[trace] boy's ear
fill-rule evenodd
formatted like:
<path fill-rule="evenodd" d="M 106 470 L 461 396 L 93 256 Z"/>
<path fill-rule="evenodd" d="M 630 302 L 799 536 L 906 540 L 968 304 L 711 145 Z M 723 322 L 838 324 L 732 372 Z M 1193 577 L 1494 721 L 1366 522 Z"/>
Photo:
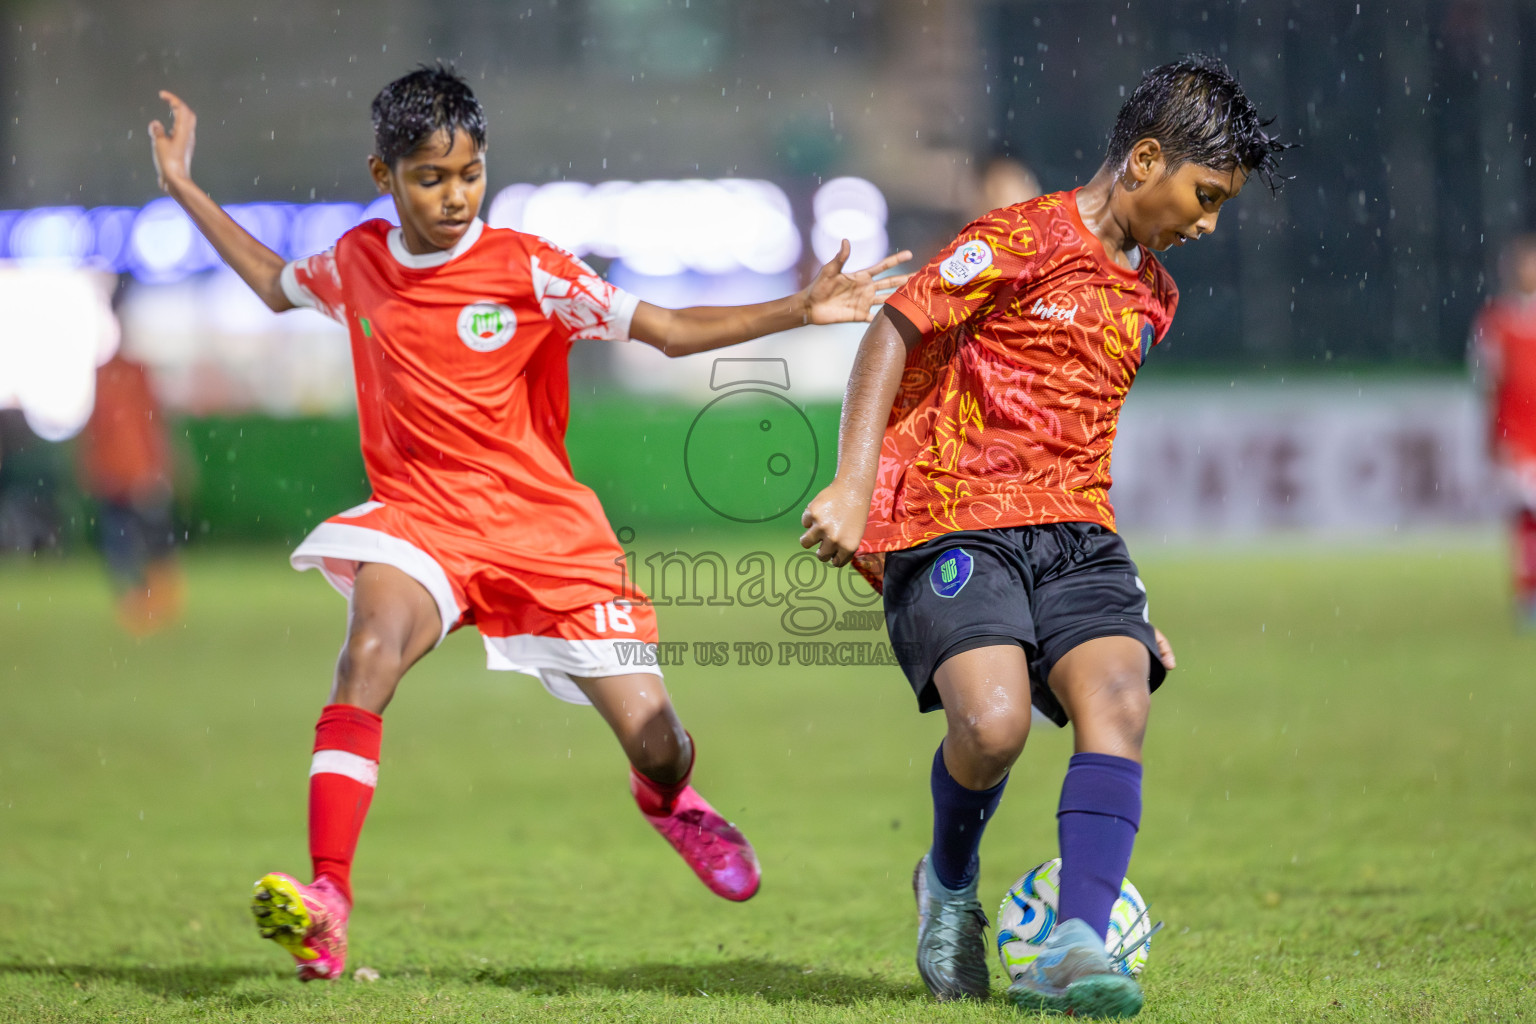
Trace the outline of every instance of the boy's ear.
<path fill-rule="evenodd" d="M 390 167 L 376 155 L 370 154 L 368 158 L 368 168 L 377 190 L 381 194 L 389 194 L 392 190 L 392 177 Z"/>
<path fill-rule="evenodd" d="M 1155 177 L 1164 160 L 1160 143 L 1154 138 L 1143 138 L 1133 145 L 1127 157 L 1124 174 L 1128 186 L 1137 187 Z"/>

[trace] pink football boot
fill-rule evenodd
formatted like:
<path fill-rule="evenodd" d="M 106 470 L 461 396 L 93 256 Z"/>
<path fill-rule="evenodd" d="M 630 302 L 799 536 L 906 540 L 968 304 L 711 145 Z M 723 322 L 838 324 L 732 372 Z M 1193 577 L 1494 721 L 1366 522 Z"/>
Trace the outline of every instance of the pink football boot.
<path fill-rule="evenodd" d="M 347 947 L 346 929 L 350 906 L 346 898 L 326 876 L 307 886 L 283 873 L 268 873 L 256 883 L 251 908 L 262 937 L 273 940 L 293 956 L 299 981 L 339 978 L 345 966 Z"/>
<path fill-rule="evenodd" d="M 761 872 L 754 850 L 744 835 L 732 824 L 724 819 L 685 779 L 674 786 L 660 786 L 630 768 L 630 789 L 643 815 L 682 857 L 709 889 L 717 895 L 732 901 L 746 901 L 759 890 Z"/>

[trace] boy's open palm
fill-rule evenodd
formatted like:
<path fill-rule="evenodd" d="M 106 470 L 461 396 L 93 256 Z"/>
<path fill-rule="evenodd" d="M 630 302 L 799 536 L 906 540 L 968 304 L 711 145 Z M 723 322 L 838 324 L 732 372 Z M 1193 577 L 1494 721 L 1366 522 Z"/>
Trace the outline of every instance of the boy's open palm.
<path fill-rule="evenodd" d="M 809 323 L 826 324 L 845 322 L 867 322 L 873 319 L 873 307 L 905 283 L 911 275 L 903 274 L 875 280 L 876 276 L 913 257 L 910 251 L 899 252 L 866 269 L 853 273 L 843 273 L 843 267 L 851 252 L 850 242 L 844 239 L 837 255 L 821 268 L 807 290 L 807 314 Z"/>
<path fill-rule="evenodd" d="M 168 191 L 168 181 L 189 179 L 195 135 L 196 115 L 179 97 L 163 89 L 158 95 L 170 105 L 172 116 L 172 128 L 168 131 L 160 120 L 154 120 L 148 126 L 159 187 L 164 191 Z"/>

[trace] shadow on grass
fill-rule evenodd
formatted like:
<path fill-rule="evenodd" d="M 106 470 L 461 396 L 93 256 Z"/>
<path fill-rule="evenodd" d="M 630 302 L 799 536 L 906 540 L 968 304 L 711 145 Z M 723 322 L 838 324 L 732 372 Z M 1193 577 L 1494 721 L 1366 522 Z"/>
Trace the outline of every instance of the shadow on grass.
<path fill-rule="evenodd" d="M 195 999 L 216 996 L 228 1001 L 232 998 L 226 990 L 244 981 L 274 977 L 274 970 L 248 967 L 225 966 L 219 967 L 194 964 L 173 964 L 165 966 L 111 966 L 80 964 L 46 964 L 15 962 L 0 962 L 0 975 L 42 975 L 55 977 L 68 982 L 120 982 L 165 998 Z M 253 1001 L 264 1001 L 264 997 L 255 997 Z"/>
<path fill-rule="evenodd" d="M 484 967 L 471 970 L 386 971 L 386 978 L 411 982 L 452 978 L 468 985 L 496 986 L 538 996 L 588 995 L 598 991 L 652 993 L 683 997 L 756 997 L 771 1003 L 803 1002 L 826 1005 L 851 1005 L 876 1000 L 905 1001 L 928 998 L 919 984 L 899 984 L 764 959 L 739 959 L 698 964 L 647 963 L 612 967 Z M 271 994 L 234 994 L 228 990 L 250 980 L 272 980 L 279 972 L 265 968 L 187 964 L 128 966 L 0 962 L 0 975 L 43 975 L 69 982 L 119 982 L 167 999 L 216 998 L 229 1005 L 252 1005 L 271 1001 Z"/>
<path fill-rule="evenodd" d="M 465 981 L 519 990 L 534 995 L 573 995 L 598 990 L 659 993 L 677 996 L 755 996 L 769 1002 L 801 1001 L 833 1005 L 847 1005 L 874 1000 L 909 1000 L 927 997 L 919 985 L 898 985 L 872 977 L 861 977 L 764 959 L 738 959 L 688 965 L 648 963 L 614 967 L 528 968 L 482 968 L 464 973 Z"/>

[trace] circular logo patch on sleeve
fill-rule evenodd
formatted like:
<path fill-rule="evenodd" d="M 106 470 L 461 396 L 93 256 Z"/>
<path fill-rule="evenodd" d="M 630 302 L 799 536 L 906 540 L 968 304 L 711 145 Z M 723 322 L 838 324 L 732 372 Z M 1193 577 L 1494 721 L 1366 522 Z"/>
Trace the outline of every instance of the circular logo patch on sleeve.
<path fill-rule="evenodd" d="M 940 264 L 939 272 L 941 277 L 950 284 L 961 285 L 968 282 L 993 264 L 993 252 L 984 240 L 977 239 L 965 243 L 957 248 L 954 253 Z"/>
<path fill-rule="evenodd" d="M 457 320 L 457 331 L 462 342 L 468 347 L 478 352 L 489 352 L 504 346 L 514 335 L 517 325 L 516 317 L 512 309 L 504 304 L 484 301 L 469 304 L 462 309 Z"/>
<path fill-rule="evenodd" d="M 943 553 L 934 563 L 930 572 L 930 584 L 936 595 L 942 598 L 955 598 L 972 576 L 974 565 L 973 557 L 963 549 L 957 548 Z"/>

